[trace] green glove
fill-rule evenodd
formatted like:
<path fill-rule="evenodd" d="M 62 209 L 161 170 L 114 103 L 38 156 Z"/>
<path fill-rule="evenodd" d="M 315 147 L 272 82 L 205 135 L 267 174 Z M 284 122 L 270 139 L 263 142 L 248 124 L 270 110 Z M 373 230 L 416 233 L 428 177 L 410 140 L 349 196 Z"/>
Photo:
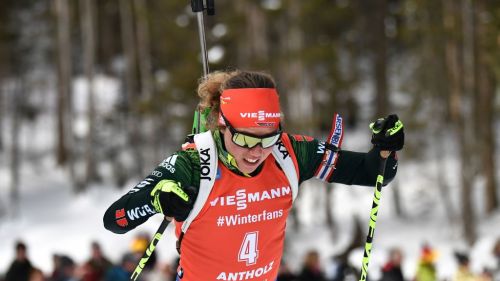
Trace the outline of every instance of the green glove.
<path fill-rule="evenodd" d="M 194 187 L 190 187 L 182 188 L 180 183 L 172 180 L 161 180 L 153 189 L 150 193 L 152 197 L 152 204 L 157 212 L 163 214 L 168 217 L 174 217 L 176 221 L 184 221 L 193 207 L 196 196 L 196 191 Z"/>
<path fill-rule="evenodd" d="M 392 114 L 386 117 L 377 119 L 378 120 L 370 124 L 370 128 L 373 132 L 371 142 L 381 150 L 386 151 L 397 151 L 402 149 L 404 145 L 404 128 L 403 124 L 396 114 Z"/>

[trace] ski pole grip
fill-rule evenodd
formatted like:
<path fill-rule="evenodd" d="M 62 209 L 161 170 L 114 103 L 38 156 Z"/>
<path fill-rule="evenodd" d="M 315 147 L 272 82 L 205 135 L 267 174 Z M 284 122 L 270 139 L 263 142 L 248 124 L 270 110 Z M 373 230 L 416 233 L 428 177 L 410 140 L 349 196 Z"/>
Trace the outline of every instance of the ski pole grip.
<path fill-rule="evenodd" d="M 191 7 L 193 12 L 195 13 L 199 12 L 203 12 L 204 8 L 203 0 L 191 0 Z"/>
<path fill-rule="evenodd" d="M 202 0 L 191 0 L 191 4 L 192 12 L 196 13 L 201 12 L 203 12 L 206 8 L 207 12 L 207 15 L 215 15 L 215 0 L 206 0 L 206 6 L 204 5 L 204 1 Z"/>
<path fill-rule="evenodd" d="M 207 15 L 215 15 L 215 0 L 206 0 L 207 8 Z"/>

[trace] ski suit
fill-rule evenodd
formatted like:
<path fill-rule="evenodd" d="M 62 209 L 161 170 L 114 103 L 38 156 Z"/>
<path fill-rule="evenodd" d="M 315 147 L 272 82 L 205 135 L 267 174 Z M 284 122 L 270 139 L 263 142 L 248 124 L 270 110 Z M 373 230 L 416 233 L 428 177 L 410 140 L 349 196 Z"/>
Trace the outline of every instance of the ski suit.
<path fill-rule="evenodd" d="M 180 249 L 181 255 L 178 280 L 186 281 L 203 280 L 260 280 L 275 281 L 283 251 L 287 215 L 293 204 L 290 182 L 274 155 L 270 155 L 252 176 L 246 176 L 227 166 L 218 158 L 218 166 L 214 185 L 207 200 L 183 237 Z M 341 150 L 336 152 L 330 151 L 325 143 L 311 137 L 284 133 L 279 144 L 282 158 L 291 157 L 294 162 L 299 183 L 314 177 L 324 181 L 353 185 L 373 186 L 376 180 L 380 157 L 378 148 L 374 148 L 367 153 L 363 153 Z M 114 233 L 125 233 L 143 223 L 156 213 L 151 201 L 150 193 L 157 183 L 164 179 L 174 180 L 184 186 L 199 187 L 204 163 L 215 160 L 202 158 L 194 146 L 178 152 L 167 158 L 147 177 L 109 207 L 103 218 L 105 227 Z M 394 152 L 388 159 L 383 184 L 390 182 L 395 176 L 397 169 L 397 159 Z M 328 165 L 334 166 L 330 173 L 323 173 L 325 164 L 324 156 L 328 153 L 335 153 L 335 162 Z M 179 237 L 181 223 L 176 222 L 176 233 Z M 224 150 L 219 137 L 217 150 Z"/>

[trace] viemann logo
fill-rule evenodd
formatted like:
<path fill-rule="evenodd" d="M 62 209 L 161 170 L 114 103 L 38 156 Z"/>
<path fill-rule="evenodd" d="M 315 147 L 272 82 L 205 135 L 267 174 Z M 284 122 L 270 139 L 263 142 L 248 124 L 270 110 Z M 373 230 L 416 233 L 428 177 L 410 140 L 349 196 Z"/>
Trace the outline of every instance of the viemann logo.
<path fill-rule="evenodd" d="M 243 118 L 256 118 L 260 121 L 263 121 L 267 119 L 265 118 L 280 118 L 281 114 L 280 112 L 275 113 L 271 112 L 266 112 L 262 110 L 261 110 L 257 112 L 244 112 L 240 113 L 240 116 Z"/>
<path fill-rule="evenodd" d="M 232 206 L 236 205 L 238 210 L 242 210 L 247 209 L 248 203 L 257 202 L 279 198 L 284 196 L 291 195 L 291 190 L 290 186 L 284 186 L 258 192 L 251 193 L 247 193 L 245 189 L 238 189 L 235 195 L 222 196 L 216 198 L 210 202 L 211 206 Z"/>

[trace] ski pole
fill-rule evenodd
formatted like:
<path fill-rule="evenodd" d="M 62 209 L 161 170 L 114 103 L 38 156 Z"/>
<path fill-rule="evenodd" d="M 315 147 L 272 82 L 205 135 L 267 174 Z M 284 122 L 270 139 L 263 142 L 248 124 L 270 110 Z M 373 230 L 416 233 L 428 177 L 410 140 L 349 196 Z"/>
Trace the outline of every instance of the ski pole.
<path fill-rule="evenodd" d="M 209 73 L 208 54 L 206 46 L 206 38 L 204 24 L 204 16 L 203 11 L 206 9 L 208 15 L 215 15 L 215 9 L 214 0 L 206 0 L 206 7 L 204 5 L 204 0 L 191 0 L 191 6 L 192 12 L 196 13 L 197 17 L 198 29 L 198 33 L 199 37 L 200 47 L 203 69 L 203 79 L 205 79 Z M 200 133 L 201 123 L 201 114 L 202 116 L 201 108 L 197 107 L 195 111 L 195 124 L 193 127 L 192 133 L 195 134 Z"/>
<path fill-rule="evenodd" d="M 156 247 L 157 244 L 161 238 L 166 228 L 170 222 L 171 217 L 169 221 L 165 216 L 165 218 L 160 225 L 159 229 L 156 232 L 148 247 L 140 260 L 138 265 L 136 267 L 130 278 L 130 280 L 137 280 L 137 279 L 141 273 Z"/>
<path fill-rule="evenodd" d="M 387 159 L 392 151 L 381 150 L 381 155 L 375 187 L 371 211 L 370 212 L 370 217 L 368 233 L 366 239 L 361 271 L 360 281 L 366 281 L 368 272 L 368 266 L 371 255 L 375 229 L 381 197 L 383 183 Z M 392 126 L 392 128 L 386 128 L 385 137 L 389 137 L 403 130 L 403 124 L 397 117 L 397 115 L 389 115 L 388 118 L 380 118 L 376 121 L 370 124 L 370 128 L 375 135 L 381 133 L 389 118 L 396 118 L 396 122 Z"/>
<path fill-rule="evenodd" d="M 208 55 L 206 45 L 206 39 L 204 25 L 204 17 L 203 12 L 205 8 L 203 0 L 191 0 L 191 7 L 193 12 L 196 13 L 197 17 L 198 29 L 200 45 L 201 49 L 201 53 L 203 68 L 203 74 L 205 78 L 209 72 L 208 59 Z M 213 0 L 211 1 L 207 1 L 207 7 L 209 4 L 211 2 L 213 8 Z M 214 12 L 211 9 L 210 12 Z"/>
<path fill-rule="evenodd" d="M 379 164 L 379 168 L 376 182 L 371 210 L 370 215 L 369 227 L 367 236 L 365 244 L 364 254 L 362 264 L 360 281 L 366 281 L 367 277 L 367 273 L 369 261 L 371 256 L 371 252 L 372 248 L 374 235 L 380 202 L 382 189 L 382 183 L 383 185 L 386 164 L 387 158 L 382 158 Z"/>
<path fill-rule="evenodd" d="M 208 74 L 209 70 L 208 65 L 208 57 L 206 47 L 203 16 L 203 10 L 207 10 L 208 15 L 215 15 L 215 9 L 214 0 L 206 0 L 207 6 L 204 6 L 203 0 L 191 0 L 192 11 L 197 13 L 199 34 L 203 65 L 203 73 L 205 78 Z M 165 217 L 154 236 L 131 276 L 130 279 L 136 281 L 156 247 L 156 246 L 170 222 L 171 222 L 172 218 Z M 195 111 L 195 117 L 196 121 L 193 128 L 193 133 L 200 133 L 201 121 L 201 113 L 198 107 Z"/>

